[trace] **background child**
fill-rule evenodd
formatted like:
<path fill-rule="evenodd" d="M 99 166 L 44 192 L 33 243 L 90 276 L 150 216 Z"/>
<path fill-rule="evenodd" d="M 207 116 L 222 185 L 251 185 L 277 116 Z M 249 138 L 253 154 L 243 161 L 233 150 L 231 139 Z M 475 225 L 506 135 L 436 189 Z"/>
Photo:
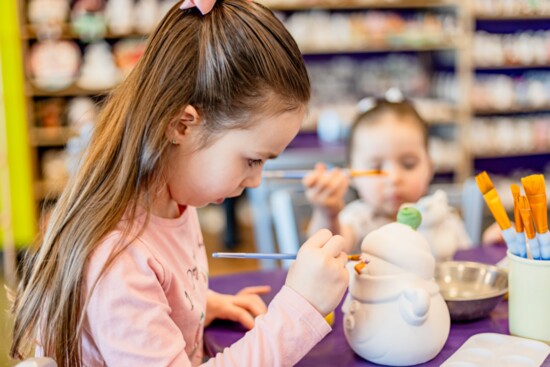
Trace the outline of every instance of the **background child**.
<path fill-rule="evenodd" d="M 311 93 L 307 73 L 297 45 L 274 14 L 262 6 L 245 0 L 231 0 L 184 5 L 184 10 L 173 7 L 150 38 L 149 45 L 137 66 L 108 100 L 100 116 L 84 159 L 55 207 L 40 246 L 24 265 L 24 274 L 14 302 L 15 320 L 11 356 L 19 358 L 36 344 L 37 352 L 54 358 L 59 366 L 196 366 L 203 361 L 202 341 L 203 329 L 214 317 L 235 320 L 252 329 L 245 337 L 207 363 L 211 365 L 293 365 L 331 330 L 323 317 L 335 309 L 347 287 L 348 276 L 342 238 L 323 229 L 305 242 L 288 274 L 285 285 L 271 303 L 265 315 L 252 319 L 267 310 L 257 294 L 268 291 L 265 287 L 246 289 L 233 296 L 207 291 L 207 261 L 195 208 L 240 195 L 245 188 L 259 186 L 264 161 L 279 154 L 298 132 Z"/>
<path fill-rule="evenodd" d="M 384 100 L 377 102 L 374 107 L 358 116 L 351 129 L 348 144 L 348 160 L 350 168 L 354 170 L 379 169 L 386 171 L 388 176 L 372 176 L 353 178 L 353 184 L 360 198 L 345 206 L 344 196 L 350 183 L 348 176 L 340 169 L 329 170 L 322 164 L 317 164 L 314 170 L 303 179 L 307 197 L 313 207 L 313 215 L 308 229 L 311 233 L 320 228 L 327 228 L 342 235 L 346 240 L 345 248 L 348 253 L 358 251 L 361 241 L 369 232 L 395 220 L 400 206 L 405 203 L 414 203 L 427 194 L 430 182 L 433 176 L 433 168 L 428 153 L 428 129 L 426 124 L 409 102 L 392 102 Z"/>

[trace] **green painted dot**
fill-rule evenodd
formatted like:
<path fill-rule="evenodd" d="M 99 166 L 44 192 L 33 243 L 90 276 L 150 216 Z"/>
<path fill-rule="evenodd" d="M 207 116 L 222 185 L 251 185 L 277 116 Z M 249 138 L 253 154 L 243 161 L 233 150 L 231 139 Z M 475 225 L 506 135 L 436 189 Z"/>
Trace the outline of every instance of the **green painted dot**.
<path fill-rule="evenodd" d="M 416 230 L 420 225 L 422 221 L 422 217 L 420 212 L 416 208 L 412 207 L 407 207 L 400 209 L 397 215 L 397 222 L 407 225 Z"/>

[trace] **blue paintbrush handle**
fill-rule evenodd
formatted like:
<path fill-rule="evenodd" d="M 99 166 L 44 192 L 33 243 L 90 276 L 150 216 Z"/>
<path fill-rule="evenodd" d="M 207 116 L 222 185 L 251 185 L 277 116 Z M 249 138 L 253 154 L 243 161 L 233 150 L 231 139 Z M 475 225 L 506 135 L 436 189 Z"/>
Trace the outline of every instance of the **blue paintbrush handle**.
<path fill-rule="evenodd" d="M 296 259 L 296 254 L 274 253 L 243 253 L 221 252 L 216 252 L 212 254 L 212 257 L 217 258 L 224 258 L 247 259 L 270 259 L 281 260 Z"/>
<path fill-rule="evenodd" d="M 550 232 L 546 232 L 541 234 L 537 233 L 537 237 L 540 247 L 540 253 L 542 260 L 550 260 Z"/>
<path fill-rule="evenodd" d="M 261 174 L 265 178 L 294 179 L 301 179 L 305 177 L 311 171 L 303 170 L 276 170 L 272 171 L 265 171 Z"/>

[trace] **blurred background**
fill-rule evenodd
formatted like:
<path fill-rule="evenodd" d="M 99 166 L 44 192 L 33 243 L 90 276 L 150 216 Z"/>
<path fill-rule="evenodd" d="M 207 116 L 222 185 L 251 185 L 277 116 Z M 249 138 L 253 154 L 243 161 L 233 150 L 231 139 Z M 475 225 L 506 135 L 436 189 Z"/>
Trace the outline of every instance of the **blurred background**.
<path fill-rule="evenodd" d="M 409 0 L 262 0 L 263 4 L 274 10 L 294 36 L 304 55 L 313 86 L 313 95 L 308 118 L 298 136 L 278 159 L 267 164 L 266 169 L 311 168 L 318 159 L 336 165 L 344 165 L 344 143 L 359 101 L 367 97 L 381 97 L 390 88 L 398 88 L 406 98 L 413 100 L 420 113 L 430 124 L 430 153 L 436 168 L 435 184 L 457 187 L 482 169 L 488 171 L 494 179 L 498 192 L 505 193 L 511 182 L 529 173 L 550 173 L 550 0 L 481 0 L 431 1 Z M 148 35 L 174 1 L 170 0 L 1 0 L 0 5 L 0 246 L 3 265 L 1 283 L 14 284 L 16 276 L 16 258 L 36 237 L 43 222 L 75 166 L 78 154 L 85 147 L 102 101 L 133 67 L 144 50 Z M 261 186 L 223 204 L 199 209 L 208 251 L 255 251 L 277 247 L 277 237 L 273 229 L 271 194 L 288 182 L 264 182 Z M 278 266 L 272 263 L 213 259 L 210 264 L 211 275 Z M 6 356 L 10 321 L 5 310 L 9 307 L 3 290 L 0 294 L 0 365 L 11 365 Z M 500 194 L 506 207 L 512 208 L 512 195 Z M 484 227 L 491 222 L 489 216 L 483 216 Z"/>

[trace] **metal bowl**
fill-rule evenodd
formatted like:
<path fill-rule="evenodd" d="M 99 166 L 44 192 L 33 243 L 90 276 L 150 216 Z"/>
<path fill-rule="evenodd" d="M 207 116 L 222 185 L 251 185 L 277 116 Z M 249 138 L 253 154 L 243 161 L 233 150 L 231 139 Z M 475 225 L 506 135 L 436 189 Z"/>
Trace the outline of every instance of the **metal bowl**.
<path fill-rule="evenodd" d="M 508 288 L 508 275 L 506 270 L 490 265 L 475 262 L 459 261 L 449 261 L 436 264 L 435 278 L 440 288 L 440 292 L 447 304 L 449 309 L 451 320 L 456 321 L 469 321 L 487 316 L 496 306 L 507 292 Z"/>

